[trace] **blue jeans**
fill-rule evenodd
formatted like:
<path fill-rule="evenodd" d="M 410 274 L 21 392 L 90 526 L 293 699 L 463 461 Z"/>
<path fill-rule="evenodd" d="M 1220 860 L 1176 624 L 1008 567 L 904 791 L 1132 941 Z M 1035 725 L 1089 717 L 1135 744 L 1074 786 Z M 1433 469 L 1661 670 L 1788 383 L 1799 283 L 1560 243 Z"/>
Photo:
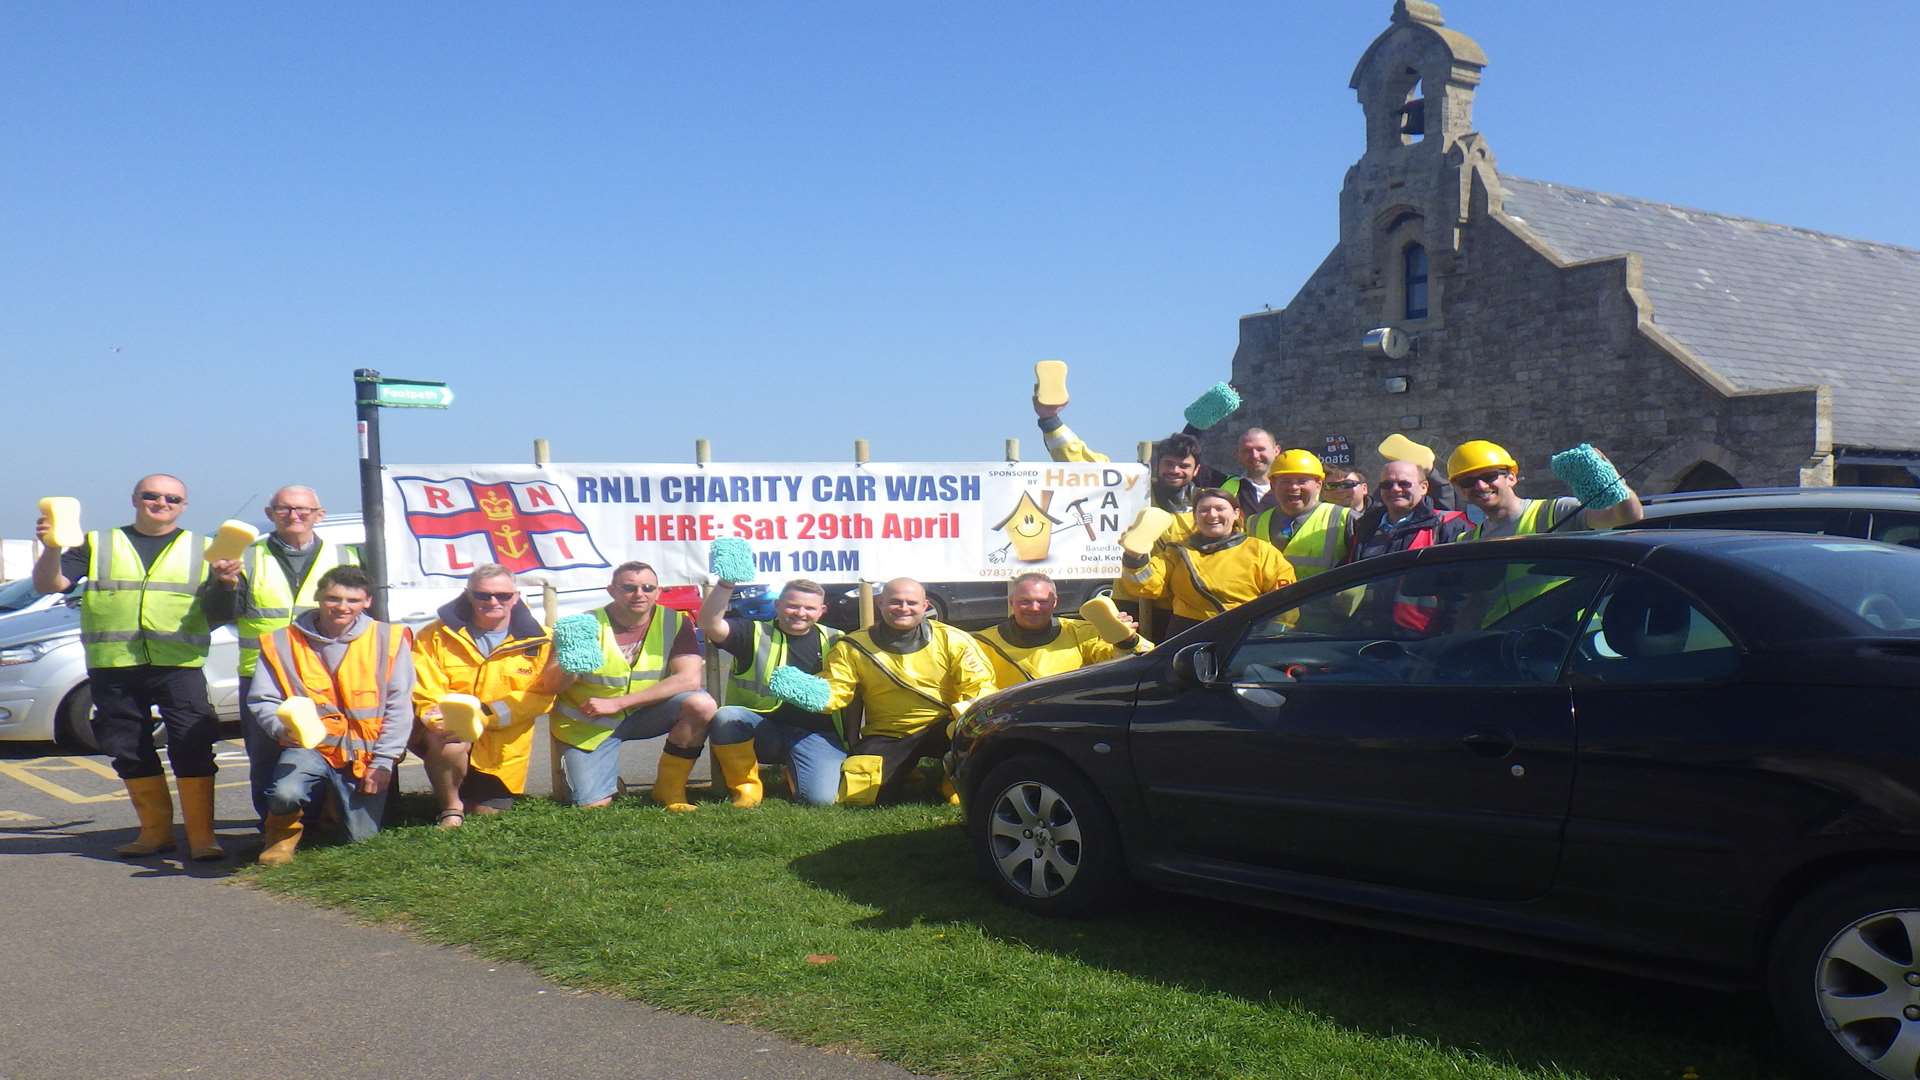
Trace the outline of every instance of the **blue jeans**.
<path fill-rule="evenodd" d="M 704 691 L 687 691 L 626 713 L 611 733 L 591 751 L 563 744 L 561 748 L 563 766 L 575 806 L 583 806 L 612 798 L 616 794 L 619 778 L 619 749 L 623 742 L 649 739 L 667 734 L 678 720 L 684 700 Z"/>
<path fill-rule="evenodd" d="M 356 780 L 347 772 L 335 769 L 318 751 L 296 748 L 281 748 L 266 794 L 267 812 L 277 815 L 292 814 L 295 810 L 318 809 L 330 794 L 339 806 L 350 840 L 357 841 L 376 835 L 389 791 L 375 795 L 361 794 Z"/>
<path fill-rule="evenodd" d="M 716 711 L 708 732 L 710 744 L 723 746 L 753 740 L 757 760 L 763 763 L 784 765 L 792 769 L 797 799 L 809 805 L 832 805 L 837 797 L 842 763 L 847 755 L 844 747 L 836 736 L 774 719 L 740 706 L 725 706 Z"/>

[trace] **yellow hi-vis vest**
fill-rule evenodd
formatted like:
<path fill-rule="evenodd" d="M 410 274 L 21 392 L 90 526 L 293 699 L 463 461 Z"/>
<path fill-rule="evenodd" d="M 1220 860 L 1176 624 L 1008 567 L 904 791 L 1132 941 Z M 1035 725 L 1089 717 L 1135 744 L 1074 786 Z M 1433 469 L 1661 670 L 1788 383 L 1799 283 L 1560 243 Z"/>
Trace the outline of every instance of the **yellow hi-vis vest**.
<path fill-rule="evenodd" d="M 1348 536 L 1349 508 L 1322 501 L 1305 515 L 1290 537 L 1282 543 L 1272 537 L 1272 523 L 1277 510 L 1269 509 L 1257 514 L 1248 530 L 1250 534 L 1280 549 L 1301 581 L 1345 563 L 1349 557 Z"/>
<path fill-rule="evenodd" d="M 88 533 L 91 561 L 81 600 L 81 640 L 89 669 L 113 669 L 147 665 L 184 668 L 203 667 L 210 643 L 210 630 L 196 594 L 206 571 L 200 542 L 191 531 L 179 529 L 151 566 L 143 566 L 140 556 L 121 529 Z"/>
<path fill-rule="evenodd" d="M 727 702 L 763 714 L 774 712 L 783 702 L 772 694 L 767 683 L 773 670 L 786 664 L 790 646 L 789 636 L 773 622 L 752 621 L 748 625 L 755 641 L 750 666 L 744 671 L 737 670 L 742 661 L 736 658 L 735 669 L 727 689 Z M 815 624 L 821 635 L 821 656 L 823 669 L 827 651 L 840 636 L 842 632 L 822 624 Z"/>
<path fill-rule="evenodd" d="M 317 607 L 315 596 L 319 578 L 336 565 L 360 565 L 355 550 L 317 538 L 313 541 L 320 546 L 296 595 L 279 560 L 269 551 L 267 538 L 256 541 L 243 555 L 243 571 L 248 582 L 251 613 L 236 619 L 235 626 L 239 641 L 238 675 L 251 676 L 255 671 L 260 653 L 259 642 L 266 634 L 288 625 L 299 615 Z"/>
<path fill-rule="evenodd" d="M 1491 626 L 1512 612 L 1564 583 L 1549 581 L 1523 587 L 1511 586 L 1524 574 L 1518 566 L 1507 572 L 1510 586 L 1490 608 L 1482 620 L 1482 626 Z M 1514 536 L 1530 535 L 1549 531 L 1555 523 L 1553 519 L 1555 500 L 1551 499 L 1530 499 L 1515 525 Z M 1475 523 L 1461 538 L 1462 542 L 1481 540 L 1482 523 Z"/>
<path fill-rule="evenodd" d="M 593 718 L 581 710 L 588 698 L 613 698 L 642 690 L 666 677 L 670 650 L 685 618 L 679 611 L 657 604 L 632 665 L 627 662 L 615 637 L 613 626 L 604 607 L 593 612 L 599 626 L 603 656 L 601 666 L 593 672 L 578 675 L 556 701 L 549 718 L 551 735 L 564 743 L 582 750 L 596 749 L 616 728 L 621 716 Z"/>

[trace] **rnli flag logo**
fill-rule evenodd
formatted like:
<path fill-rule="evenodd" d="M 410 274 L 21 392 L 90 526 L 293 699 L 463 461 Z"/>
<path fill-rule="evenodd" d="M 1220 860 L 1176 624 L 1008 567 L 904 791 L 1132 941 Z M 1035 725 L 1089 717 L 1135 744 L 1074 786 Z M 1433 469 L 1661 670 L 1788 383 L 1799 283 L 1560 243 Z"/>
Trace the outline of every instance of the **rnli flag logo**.
<path fill-rule="evenodd" d="M 428 575 L 463 577 L 482 563 L 499 563 L 515 573 L 612 565 L 598 552 L 583 521 L 575 514 L 561 487 L 547 482 L 483 484 L 467 478 L 433 479 L 421 477 L 395 478 L 404 503 L 406 527 L 418 543 L 420 567 Z"/>

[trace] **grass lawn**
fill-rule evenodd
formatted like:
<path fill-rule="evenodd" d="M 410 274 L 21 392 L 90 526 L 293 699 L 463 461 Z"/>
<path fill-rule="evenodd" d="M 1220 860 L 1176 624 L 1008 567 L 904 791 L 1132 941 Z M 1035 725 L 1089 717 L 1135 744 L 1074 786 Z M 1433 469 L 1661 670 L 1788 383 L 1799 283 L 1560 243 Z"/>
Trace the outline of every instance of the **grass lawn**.
<path fill-rule="evenodd" d="M 751 812 L 707 802 L 697 814 L 675 815 L 628 799 L 600 812 L 579 812 L 536 799 L 510 813 L 450 832 L 404 825 L 358 846 L 304 846 L 294 865 L 253 875 L 259 885 L 380 920 L 401 920 L 428 938 L 530 965 L 558 983 L 636 998 L 660 1007 L 749 1023 L 805 1042 L 877 1055 L 916 1071 L 960 1078 L 1377 1078 L 1681 1078 L 1689 1068 L 1702 1080 L 1791 1078 L 1760 1002 L 1188 899 L 1147 893 L 1121 913 L 1089 921 L 1046 921 L 1001 905 L 974 875 L 956 809 L 913 805 L 881 810 L 806 809 L 775 801 Z M 424 801 L 414 795 L 400 810 L 424 818 Z"/>

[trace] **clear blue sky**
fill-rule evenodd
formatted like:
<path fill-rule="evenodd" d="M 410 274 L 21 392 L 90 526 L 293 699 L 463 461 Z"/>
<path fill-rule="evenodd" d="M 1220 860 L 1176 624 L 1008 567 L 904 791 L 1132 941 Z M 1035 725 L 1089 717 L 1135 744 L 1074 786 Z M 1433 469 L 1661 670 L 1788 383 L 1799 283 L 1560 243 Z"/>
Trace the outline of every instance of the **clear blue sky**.
<path fill-rule="evenodd" d="M 563 461 L 686 461 L 700 435 L 728 460 L 840 460 L 865 435 L 878 459 L 989 459 L 1009 434 L 1041 453 L 1026 399 L 1034 359 L 1070 361 L 1076 429 L 1117 453 L 1176 426 L 1183 403 L 1229 370 L 1239 314 L 1284 304 L 1334 243 L 1341 177 L 1362 150 L 1362 117 L 1346 81 L 1366 44 L 1388 24 L 1389 0 L 1187 5 L 883 4 L 7 4 L 0 11 L 0 360 L 11 449 L 0 487 L 4 535 L 30 535 L 35 497 L 77 494 L 97 527 L 127 521 L 126 491 L 143 470 L 177 471 L 193 488 L 188 523 L 204 529 L 291 479 L 315 483 L 333 510 L 358 508 L 349 372 L 359 366 L 454 384 L 453 411 L 386 413 L 389 462 L 520 461 L 543 434 Z M 1907 1 L 1563 4 L 1449 0 L 1448 24 L 1476 37 L 1490 58 L 1475 112 L 1504 172 L 1920 247 L 1920 129 L 1903 49 L 1920 40 L 1920 5 Z"/>

